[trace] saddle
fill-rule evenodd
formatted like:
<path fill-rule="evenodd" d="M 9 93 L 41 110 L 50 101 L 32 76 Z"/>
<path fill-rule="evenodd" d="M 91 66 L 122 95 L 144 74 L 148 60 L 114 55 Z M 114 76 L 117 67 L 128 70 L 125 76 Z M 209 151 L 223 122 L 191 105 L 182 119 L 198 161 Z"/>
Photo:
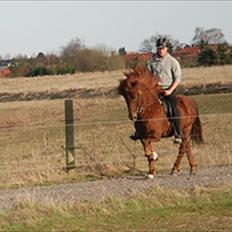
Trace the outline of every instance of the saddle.
<path fill-rule="evenodd" d="M 159 94 L 159 98 L 162 104 L 168 120 L 169 121 L 171 126 L 170 127 L 168 131 L 164 136 L 164 137 L 168 137 L 174 135 L 175 133 L 175 128 L 173 120 L 174 115 L 173 114 L 173 109 L 171 105 L 162 94 Z"/>
<path fill-rule="evenodd" d="M 159 94 L 159 98 L 161 101 L 164 108 L 164 110 L 166 114 L 169 121 L 170 121 L 173 116 L 174 116 L 173 114 L 173 110 L 171 105 L 162 94 Z"/>

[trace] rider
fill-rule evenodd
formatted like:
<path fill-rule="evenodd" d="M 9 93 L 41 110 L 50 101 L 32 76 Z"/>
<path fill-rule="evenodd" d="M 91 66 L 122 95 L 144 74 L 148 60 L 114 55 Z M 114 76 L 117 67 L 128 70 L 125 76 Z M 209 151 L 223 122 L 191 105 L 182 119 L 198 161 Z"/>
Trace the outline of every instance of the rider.
<path fill-rule="evenodd" d="M 157 52 L 153 55 L 152 59 L 148 64 L 148 69 L 154 73 L 155 75 L 159 77 L 159 81 L 160 85 L 164 90 L 163 98 L 169 102 L 172 107 L 173 115 L 172 114 L 173 119 L 172 119 L 174 126 L 175 132 L 174 143 L 182 144 L 182 133 L 180 125 L 180 118 L 179 120 L 180 115 L 177 109 L 176 88 L 180 84 L 181 80 L 181 69 L 178 61 L 168 53 L 168 48 L 169 42 L 166 38 L 162 37 L 156 41 Z M 134 140 L 139 139 L 139 135 L 135 131 L 135 134 L 129 137 Z"/>
<path fill-rule="evenodd" d="M 182 75 L 180 65 L 178 61 L 174 57 L 170 55 L 168 51 L 169 41 L 164 37 L 162 37 L 157 40 L 156 44 L 157 52 L 153 56 L 151 60 L 148 65 L 148 69 L 154 73 L 155 75 L 159 77 L 159 81 L 160 85 L 164 90 L 164 97 L 170 104 L 172 108 L 173 118 L 172 120 L 174 125 L 175 131 L 174 143 L 182 144 L 182 133 L 180 125 L 180 116 L 179 112 L 177 108 L 176 89 L 179 84 L 180 84 Z"/>

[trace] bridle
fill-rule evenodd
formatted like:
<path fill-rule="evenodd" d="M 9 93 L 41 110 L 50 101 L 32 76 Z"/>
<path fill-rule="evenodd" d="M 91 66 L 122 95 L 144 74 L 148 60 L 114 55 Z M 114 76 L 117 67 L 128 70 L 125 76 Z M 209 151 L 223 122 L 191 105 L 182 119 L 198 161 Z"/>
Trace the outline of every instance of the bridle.
<path fill-rule="evenodd" d="M 143 105 L 141 104 L 137 104 L 138 106 L 136 110 L 137 115 L 140 114 L 146 109 L 154 104 L 158 102 L 160 104 L 162 104 L 161 100 L 159 99 L 158 94 L 156 98 L 154 98 L 154 94 L 152 94 L 148 88 L 142 83 L 141 83 L 146 92 L 150 95 L 153 100 L 152 102 L 146 105 L 141 106 Z M 141 102 L 140 97 L 141 99 L 140 95 L 142 94 L 136 94 L 138 95 L 138 99 L 140 99 L 137 101 Z"/>

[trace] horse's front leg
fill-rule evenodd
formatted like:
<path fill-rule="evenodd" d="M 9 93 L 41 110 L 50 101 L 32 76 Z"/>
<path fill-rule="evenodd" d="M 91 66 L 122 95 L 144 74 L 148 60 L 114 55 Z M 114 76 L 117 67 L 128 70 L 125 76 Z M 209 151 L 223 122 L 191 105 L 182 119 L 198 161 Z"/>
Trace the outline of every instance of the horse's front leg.
<path fill-rule="evenodd" d="M 148 177 L 149 179 L 153 179 L 154 178 L 155 168 L 155 162 L 158 158 L 158 156 L 156 152 L 153 152 L 152 145 L 150 140 L 141 140 L 142 143 L 144 148 L 145 156 L 147 157 L 149 166 L 149 172 Z"/>

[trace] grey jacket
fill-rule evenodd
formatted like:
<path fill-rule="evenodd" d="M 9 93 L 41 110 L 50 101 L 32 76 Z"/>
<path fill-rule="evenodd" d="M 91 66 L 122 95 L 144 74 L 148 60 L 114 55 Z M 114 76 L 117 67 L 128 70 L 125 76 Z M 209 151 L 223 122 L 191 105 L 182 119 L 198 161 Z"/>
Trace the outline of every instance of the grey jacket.
<path fill-rule="evenodd" d="M 162 87 L 162 88 L 167 89 L 172 85 L 173 81 L 178 79 L 180 80 L 182 75 L 181 72 L 181 70 L 179 62 L 172 56 L 168 53 L 166 54 L 164 58 L 160 58 L 158 55 L 154 55 L 152 60 L 148 63 L 148 69 L 154 73 L 154 74 L 160 78 L 159 82 Z"/>

